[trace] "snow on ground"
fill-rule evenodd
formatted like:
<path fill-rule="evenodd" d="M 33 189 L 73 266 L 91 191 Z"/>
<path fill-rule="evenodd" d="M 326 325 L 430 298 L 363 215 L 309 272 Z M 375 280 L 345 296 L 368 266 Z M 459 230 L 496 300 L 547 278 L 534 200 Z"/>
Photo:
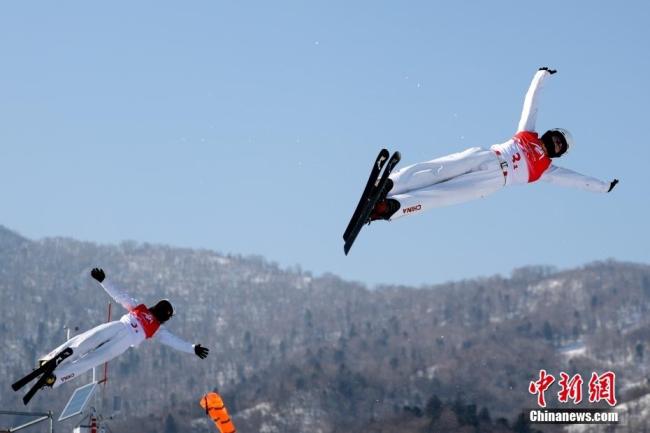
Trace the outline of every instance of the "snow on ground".
<path fill-rule="evenodd" d="M 615 431 L 619 431 L 623 432 L 630 431 L 646 431 L 650 424 L 650 393 L 637 399 L 625 403 L 619 404 L 615 407 L 615 411 L 619 413 L 619 426 L 614 430 L 611 429 L 612 425 L 570 425 L 565 427 L 566 433 L 603 433 Z M 635 428 L 632 430 L 627 430 L 631 427 Z"/>
<path fill-rule="evenodd" d="M 579 356 L 586 356 L 586 348 L 585 344 L 581 341 L 576 341 L 561 347 L 558 350 L 559 353 L 563 355 L 568 359 Z"/>

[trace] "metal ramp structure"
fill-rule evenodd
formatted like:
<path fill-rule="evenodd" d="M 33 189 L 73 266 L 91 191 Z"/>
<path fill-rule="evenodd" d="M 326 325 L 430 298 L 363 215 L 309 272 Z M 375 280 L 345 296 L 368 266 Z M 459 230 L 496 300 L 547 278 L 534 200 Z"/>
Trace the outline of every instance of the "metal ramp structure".
<path fill-rule="evenodd" d="M 9 428 L 0 427 L 0 433 L 10 433 L 18 431 L 39 423 L 49 420 L 49 425 L 48 432 L 53 433 L 53 419 L 52 412 L 30 412 L 12 411 L 0 410 L 0 415 L 8 415 L 29 417 L 33 417 L 34 419 L 14 427 L 7 427 Z"/>
<path fill-rule="evenodd" d="M 75 389 L 65 406 L 58 419 L 59 423 L 86 412 L 88 413 L 73 430 L 73 433 L 97 433 L 104 432 L 105 429 L 99 427 L 98 419 L 102 418 L 96 414 L 96 409 L 93 407 L 88 408 L 88 404 L 95 394 L 101 384 L 106 384 L 108 380 L 108 363 L 104 363 L 103 368 L 103 377 L 100 381 L 96 379 L 96 369 L 92 368 L 92 381 Z M 54 431 L 53 425 L 54 417 L 52 411 L 44 412 L 31 412 L 0 410 L 0 415 L 17 417 L 34 418 L 17 426 L 7 427 L 0 423 L 0 433 L 9 433 L 16 432 L 40 423 L 49 420 L 49 426 L 47 430 L 50 433 Z M 109 301 L 107 322 L 111 321 L 112 303 Z M 70 332 L 72 328 L 66 326 L 64 329 L 66 332 L 66 341 L 70 339 Z M 114 402 L 114 411 L 120 411 L 116 407 L 121 405 Z M 74 331 L 80 329 L 75 326 Z M 86 426 L 82 423 L 87 420 Z"/>
<path fill-rule="evenodd" d="M 97 381 L 96 368 L 92 368 L 92 378 L 91 382 L 77 388 L 73 393 L 59 416 L 58 420 L 59 422 L 87 413 L 73 429 L 71 433 L 103 433 L 105 430 L 104 426 L 100 427 L 99 421 L 102 417 L 97 412 L 95 407 L 88 406 L 90 401 L 96 393 L 100 385 L 106 385 L 108 378 L 108 363 L 104 363 L 103 368 L 103 378 Z M 107 322 L 110 322 L 112 314 L 112 303 L 108 302 L 108 313 Z"/>

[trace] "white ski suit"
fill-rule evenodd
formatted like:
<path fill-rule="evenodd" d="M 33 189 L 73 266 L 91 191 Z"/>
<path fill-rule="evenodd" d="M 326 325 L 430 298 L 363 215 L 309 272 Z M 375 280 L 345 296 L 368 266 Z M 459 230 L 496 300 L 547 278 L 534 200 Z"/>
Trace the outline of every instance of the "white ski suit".
<path fill-rule="evenodd" d="M 111 298 L 128 310 L 128 314 L 123 315 L 120 320 L 102 324 L 72 338 L 40 359 L 48 360 L 67 347 L 73 348 L 73 354 L 62 362 L 55 370 L 56 380 L 52 387 L 57 387 L 91 369 L 111 360 L 124 352 L 130 347 L 137 347 L 146 339 L 153 337 L 160 342 L 183 352 L 194 353 L 194 346 L 171 333 L 155 319 L 144 304 L 140 304 L 126 293 L 114 288 L 106 278 L 101 285 Z"/>
<path fill-rule="evenodd" d="M 550 73 L 546 70 L 539 70 L 535 75 L 526 95 L 523 109 L 516 135 L 505 143 L 492 145 L 489 149 L 474 147 L 464 151 L 399 169 L 390 176 L 394 184 L 387 197 L 397 200 L 401 207 L 392 215 L 391 220 L 432 208 L 453 205 L 484 197 L 499 190 L 504 186 L 534 182 L 540 179 L 561 186 L 574 187 L 594 192 L 607 192 L 610 187 L 609 183 L 554 165 L 544 153 L 541 140 L 534 131 L 538 108 L 539 93 L 545 79 Z"/>

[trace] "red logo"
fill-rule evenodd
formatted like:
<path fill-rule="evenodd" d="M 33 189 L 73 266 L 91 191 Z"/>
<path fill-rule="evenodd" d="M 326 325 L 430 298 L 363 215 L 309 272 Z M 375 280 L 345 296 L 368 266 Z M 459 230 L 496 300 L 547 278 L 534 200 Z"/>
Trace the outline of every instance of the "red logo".
<path fill-rule="evenodd" d="M 608 371 L 600 375 L 595 372 L 592 373 L 591 378 L 588 385 L 589 389 L 589 402 L 594 404 L 604 400 L 611 406 L 615 406 L 617 402 L 615 395 L 615 372 Z M 558 383 L 560 390 L 557 394 L 558 402 L 563 403 L 571 402 L 577 405 L 582 401 L 582 392 L 583 380 L 580 374 L 576 374 L 572 376 L 562 371 Z M 546 407 L 545 393 L 555 381 L 555 377 L 542 369 L 539 373 L 539 379 L 535 381 L 531 381 L 529 385 L 529 393 L 537 396 L 537 404 L 541 407 Z"/>
<path fill-rule="evenodd" d="M 530 382 L 529 387 L 529 392 L 532 394 L 537 394 L 537 402 L 540 407 L 546 407 L 545 395 L 544 394 L 545 392 L 556 379 L 551 375 L 547 375 L 546 370 L 540 370 L 539 377 L 538 381 Z"/>
<path fill-rule="evenodd" d="M 559 382 L 558 382 L 562 389 L 558 393 L 558 402 L 566 403 L 570 398 L 577 406 L 582 400 L 582 387 L 583 381 L 580 375 L 578 373 L 569 379 L 569 375 L 564 372 L 560 373 L 561 378 Z"/>
<path fill-rule="evenodd" d="M 403 209 L 403 214 L 406 214 L 415 212 L 421 210 L 422 208 L 421 204 L 420 204 L 406 208 Z"/>
<path fill-rule="evenodd" d="M 607 402 L 611 406 L 615 406 L 616 402 L 615 393 L 615 373 L 609 371 L 599 376 L 594 371 L 589 382 L 589 402 L 594 403 L 603 400 Z"/>

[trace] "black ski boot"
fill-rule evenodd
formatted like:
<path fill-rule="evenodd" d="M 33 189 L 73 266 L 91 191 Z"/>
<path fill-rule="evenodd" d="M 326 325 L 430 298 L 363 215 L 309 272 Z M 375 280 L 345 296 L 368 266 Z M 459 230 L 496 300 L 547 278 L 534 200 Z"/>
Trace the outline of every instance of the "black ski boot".
<path fill-rule="evenodd" d="M 370 219 L 372 221 L 383 219 L 381 220 L 389 220 L 400 208 L 400 204 L 397 200 L 390 198 L 378 201 L 371 214 Z"/>

